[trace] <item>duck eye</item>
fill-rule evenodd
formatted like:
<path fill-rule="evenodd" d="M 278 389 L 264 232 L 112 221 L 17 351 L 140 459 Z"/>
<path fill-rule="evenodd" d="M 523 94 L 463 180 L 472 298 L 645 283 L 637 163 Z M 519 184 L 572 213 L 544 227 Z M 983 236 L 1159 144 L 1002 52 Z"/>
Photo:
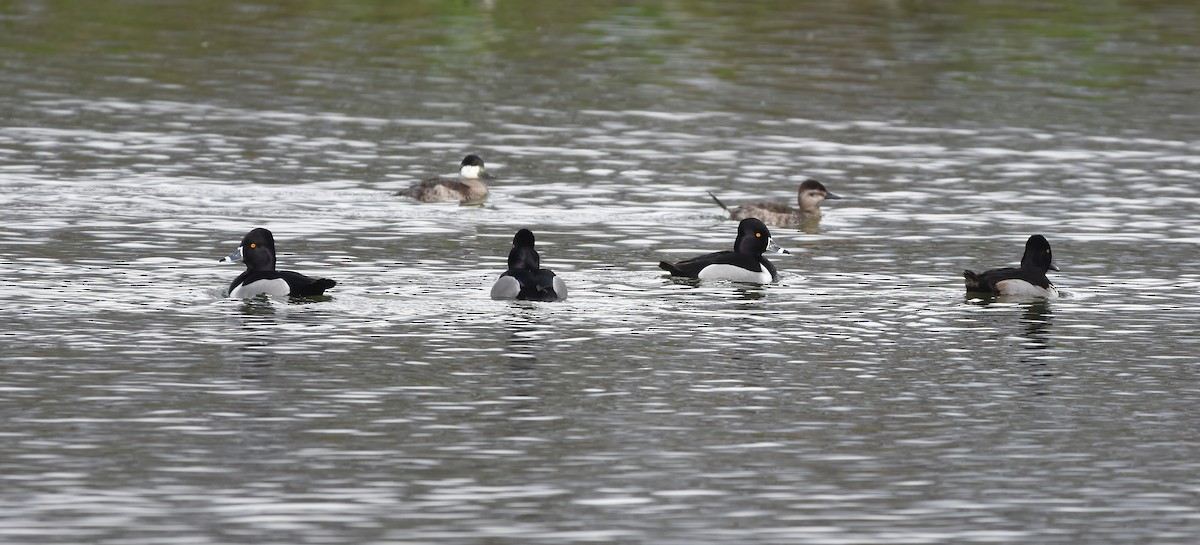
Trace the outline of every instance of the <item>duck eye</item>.
<path fill-rule="evenodd" d="M 760 232 L 756 232 L 755 234 L 756 238 L 761 238 L 762 234 Z"/>
<path fill-rule="evenodd" d="M 257 247 L 257 244 L 255 243 L 251 243 L 250 246 L 251 249 L 253 249 Z"/>

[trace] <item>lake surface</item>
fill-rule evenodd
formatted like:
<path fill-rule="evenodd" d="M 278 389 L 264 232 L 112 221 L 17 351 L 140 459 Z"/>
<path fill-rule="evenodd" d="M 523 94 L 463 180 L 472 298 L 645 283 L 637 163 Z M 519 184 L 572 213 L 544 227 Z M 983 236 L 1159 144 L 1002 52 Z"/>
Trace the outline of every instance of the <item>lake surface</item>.
<path fill-rule="evenodd" d="M 735 544 L 1194 543 L 1200 532 L 1200 220 L 1200 114 L 1194 90 L 1200 85 L 1200 9 L 1194 2 L 947 4 L 879 1 L 783 2 L 49 2 L 0 2 L 0 9 L 0 542 L 133 544 L 302 543 L 584 543 Z M 730 247 L 737 227 L 711 201 L 791 200 L 804 178 L 816 177 L 844 199 L 826 202 L 819 232 L 774 227 L 774 240 L 794 253 L 772 258 L 783 278 L 770 286 L 672 283 L 656 263 Z M 216 263 L 259 225 L 275 231 L 280 267 L 338 280 L 326 301 L 230 300 L 224 293 L 241 268 Z M 961 270 L 1014 266 L 1033 232 L 1051 240 L 1062 297 L 1051 301 L 985 301 L 963 295 Z M 567 302 L 493 302 L 487 290 L 503 268 L 514 231 L 533 229 L 543 261 L 571 286 Z M 485 207 L 417 203 L 393 193 L 429 176 L 453 173 L 466 153 L 482 154 L 496 179 Z"/>

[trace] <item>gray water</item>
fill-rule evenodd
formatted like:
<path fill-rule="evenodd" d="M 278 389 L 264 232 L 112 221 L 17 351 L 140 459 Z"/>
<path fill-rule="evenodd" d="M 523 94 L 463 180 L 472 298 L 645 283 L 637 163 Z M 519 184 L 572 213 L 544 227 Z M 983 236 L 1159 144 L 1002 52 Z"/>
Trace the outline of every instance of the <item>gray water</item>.
<path fill-rule="evenodd" d="M 137 544 L 298 543 L 583 543 L 730 544 L 1195 543 L 1200 526 L 1200 339 L 1195 333 L 1200 277 L 1200 141 L 1197 137 L 1200 9 L 1192 2 L 1087 3 L 701 2 L 50 2 L 30 0 L 0 4 L 0 542 Z M 819 232 L 774 228 L 774 239 L 794 254 L 773 258 L 783 279 L 768 286 L 670 282 L 656 263 L 730 247 L 736 228 L 711 201 L 790 200 L 805 177 L 817 177 L 845 199 L 826 202 Z M 327 301 L 230 300 L 223 293 L 241 268 L 216 263 L 258 225 L 275 231 L 281 267 L 336 279 Z M 986 301 L 964 296 L 960 270 L 1012 266 L 1033 232 L 1052 241 L 1062 296 L 1052 301 Z M 535 231 L 544 263 L 567 281 L 572 297 L 558 304 L 491 301 L 486 291 L 503 268 L 512 233 L 524 226 Z M 413 203 L 392 194 L 425 176 L 453 173 L 463 155 L 474 152 L 499 176 L 484 207 Z"/>

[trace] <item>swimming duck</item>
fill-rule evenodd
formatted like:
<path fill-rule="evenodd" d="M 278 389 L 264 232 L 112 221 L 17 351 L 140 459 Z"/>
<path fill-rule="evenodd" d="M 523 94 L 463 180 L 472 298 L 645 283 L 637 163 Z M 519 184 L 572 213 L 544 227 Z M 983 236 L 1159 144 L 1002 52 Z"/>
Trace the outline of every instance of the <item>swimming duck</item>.
<path fill-rule="evenodd" d="M 398 195 L 412 198 L 422 202 L 437 202 L 458 201 L 462 203 L 476 203 L 485 199 L 488 194 L 488 189 L 483 180 L 495 178 L 486 171 L 483 160 L 478 155 L 470 154 L 465 157 L 460 164 L 458 179 L 436 178 L 428 179 L 397 193 Z"/>
<path fill-rule="evenodd" d="M 296 272 L 276 270 L 276 252 L 272 233 L 264 228 L 255 228 L 244 237 L 239 247 L 230 255 L 221 259 L 220 262 L 244 262 L 247 269 L 230 283 L 229 298 L 250 298 L 262 294 L 278 296 L 305 296 L 322 295 L 324 291 L 335 286 L 336 282 L 329 279 L 315 279 Z"/>
<path fill-rule="evenodd" d="M 739 220 L 755 216 L 767 224 L 783 226 L 801 225 L 807 221 L 818 221 L 821 216 L 820 203 L 827 199 L 835 200 L 841 197 L 827 190 L 821 182 L 811 179 L 803 181 L 798 190 L 797 199 L 799 210 L 782 203 L 770 202 L 762 202 L 747 204 L 731 209 L 710 192 L 710 197 L 722 208 L 730 213 L 731 219 Z"/>
<path fill-rule="evenodd" d="M 978 274 L 970 270 L 963 271 L 967 293 L 978 292 L 1001 295 L 1053 297 L 1057 295 L 1057 291 L 1046 275 L 1048 270 L 1060 270 L 1052 261 L 1052 251 L 1047 239 L 1038 233 L 1028 238 L 1019 268 L 998 268 Z"/>
<path fill-rule="evenodd" d="M 540 256 L 534 248 L 535 238 L 532 232 L 527 229 L 520 229 L 513 238 L 513 246 L 508 255 L 508 268 L 494 284 L 490 294 L 493 299 L 511 299 L 541 301 L 553 301 L 567 299 L 567 289 L 564 282 L 551 271 L 540 267 Z"/>
<path fill-rule="evenodd" d="M 729 280 L 741 282 L 766 283 L 778 280 L 779 276 L 773 264 L 762 256 L 763 252 L 790 253 L 775 244 L 766 225 L 757 218 L 746 218 L 739 223 L 737 236 L 734 243 L 734 250 L 711 253 L 676 263 L 660 262 L 659 267 L 667 271 L 673 276 L 696 278 L 704 280 Z"/>

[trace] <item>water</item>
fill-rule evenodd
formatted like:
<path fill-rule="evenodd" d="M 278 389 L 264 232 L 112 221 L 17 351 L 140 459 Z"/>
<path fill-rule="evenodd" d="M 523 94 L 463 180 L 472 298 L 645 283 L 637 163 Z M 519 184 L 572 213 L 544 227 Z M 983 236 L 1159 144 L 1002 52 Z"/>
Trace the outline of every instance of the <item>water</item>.
<path fill-rule="evenodd" d="M 1197 227 L 1197 10 L 1191 3 L 933 6 L 886 2 L 620 3 L 207 3 L 205 8 L 134 2 L 61 4 L 29 1 L 0 6 L 0 276 L 0 362 L 0 541 L 15 543 L 946 543 L 1193 543 L 1200 517 L 1198 448 Z M 845 199 L 827 202 L 819 233 L 774 228 L 775 240 L 795 253 L 773 259 L 784 277 L 774 285 L 680 284 L 665 279 L 656 262 L 729 247 L 736 229 L 707 198 L 791 200 L 804 177 L 817 177 Z M 229 301 L 222 294 L 241 268 L 217 264 L 256 225 L 274 230 L 283 267 L 339 280 L 327 302 Z M 1055 301 L 980 301 L 963 295 L 960 271 L 1012 265 L 1034 231 L 1048 236 L 1063 272 L 1050 275 L 1064 294 Z M 491 301 L 486 295 L 520 227 L 535 231 L 542 256 L 572 287 L 569 301 L 549 304 Z M 425 176 L 451 173 L 467 152 L 480 153 L 499 177 L 484 208 L 417 204 L 390 195 Z"/>

